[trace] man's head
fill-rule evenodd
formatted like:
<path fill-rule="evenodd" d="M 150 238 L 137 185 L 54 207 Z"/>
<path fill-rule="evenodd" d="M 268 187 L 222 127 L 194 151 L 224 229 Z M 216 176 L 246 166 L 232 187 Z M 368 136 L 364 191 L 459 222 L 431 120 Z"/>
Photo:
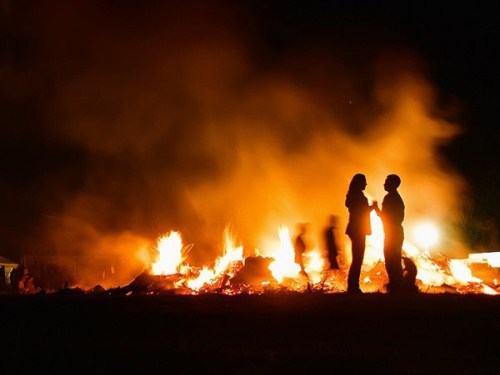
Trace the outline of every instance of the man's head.
<path fill-rule="evenodd" d="M 339 216 L 334 214 L 330 214 L 329 217 L 329 223 L 332 227 L 336 227 L 339 221 Z"/>
<path fill-rule="evenodd" d="M 298 233 L 302 235 L 306 233 L 308 228 L 308 224 L 306 223 L 302 223 L 302 222 L 297 224 Z"/>
<path fill-rule="evenodd" d="M 394 191 L 400 186 L 401 182 L 401 180 L 399 176 L 395 174 L 391 174 L 387 176 L 384 185 L 384 189 L 389 192 L 390 191 Z"/>

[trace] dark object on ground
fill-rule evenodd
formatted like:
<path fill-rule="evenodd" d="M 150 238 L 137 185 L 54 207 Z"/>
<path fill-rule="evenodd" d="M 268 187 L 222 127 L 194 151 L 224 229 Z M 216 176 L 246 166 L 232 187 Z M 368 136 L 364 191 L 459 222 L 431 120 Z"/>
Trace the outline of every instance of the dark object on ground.
<path fill-rule="evenodd" d="M 56 292 L 55 294 L 62 295 L 85 295 L 86 293 L 84 290 L 78 287 L 73 288 L 67 287 L 65 288 L 63 288 Z"/>
<path fill-rule="evenodd" d="M 243 284 L 250 285 L 256 285 L 268 281 L 268 282 L 275 281 L 273 276 L 269 269 L 269 265 L 275 259 L 267 257 L 256 256 L 252 257 L 247 257 L 245 260 L 245 264 L 231 280 L 230 283 L 233 285 Z"/>
<path fill-rule="evenodd" d="M 127 294 L 134 293 L 132 294 L 162 293 L 168 291 L 172 291 L 176 288 L 175 281 L 178 281 L 182 276 L 181 274 L 163 275 L 152 275 L 148 270 L 146 270 L 138 276 L 129 284 L 124 287 L 110 290 L 110 294 Z"/>
<path fill-rule="evenodd" d="M 418 270 L 415 264 L 411 258 L 403 256 L 402 259 L 404 265 L 403 270 L 402 284 L 401 286 L 402 292 L 407 293 L 417 293 L 419 290 L 416 284 L 416 278 Z"/>

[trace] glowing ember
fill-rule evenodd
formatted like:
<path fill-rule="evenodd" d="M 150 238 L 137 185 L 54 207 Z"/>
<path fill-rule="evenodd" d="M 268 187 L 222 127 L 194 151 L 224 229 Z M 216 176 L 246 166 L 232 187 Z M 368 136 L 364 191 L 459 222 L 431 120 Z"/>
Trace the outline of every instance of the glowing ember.
<path fill-rule="evenodd" d="M 192 289 L 195 290 L 200 290 L 204 285 L 208 284 L 213 280 L 215 279 L 215 275 L 214 271 L 209 269 L 205 266 L 200 272 L 198 277 L 194 279 L 187 282 L 187 286 Z"/>

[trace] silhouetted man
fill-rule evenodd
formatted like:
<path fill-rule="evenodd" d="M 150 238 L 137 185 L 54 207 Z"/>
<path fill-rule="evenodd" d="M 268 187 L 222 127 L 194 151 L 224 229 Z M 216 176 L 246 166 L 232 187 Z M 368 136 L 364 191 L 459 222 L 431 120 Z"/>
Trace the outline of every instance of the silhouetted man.
<path fill-rule="evenodd" d="M 387 193 L 384 198 L 380 212 L 377 208 L 377 212 L 382 219 L 384 231 L 384 250 L 385 266 L 389 279 L 388 292 L 399 292 L 401 288 L 403 270 L 402 269 L 402 249 L 404 238 L 404 232 L 402 224 L 404 218 L 405 206 L 401 197 L 397 190 L 401 183 L 400 177 L 395 174 L 391 174 L 386 177 L 384 184 L 384 189 Z"/>
<path fill-rule="evenodd" d="M 338 270 L 339 266 L 337 258 L 339 254 L 338 253 L 338 248 L 337 244 L 336 235 L 338 219 L 338 215 L 329 215 L 329 221 L 328 225 L 324 231 L 324 237 L 327 254 L 330 265 L 330 269 Z"/>
<path fill-rule="evenodd" d="M 299 265 L 301 270 L 300 273 L 304 275 L 307 279 L 307 285 L 309 292 L 311 289 L 308 276 L 305 270 L 303 259 L 303 255 L 307 248 L 306 243 L 304 237 L 306 233 L 307 229 L 307 225 L 304 223 L 299 223 L 298 228 L 299 232 L 295 239 L 294 243 L 295 263 Z"/>

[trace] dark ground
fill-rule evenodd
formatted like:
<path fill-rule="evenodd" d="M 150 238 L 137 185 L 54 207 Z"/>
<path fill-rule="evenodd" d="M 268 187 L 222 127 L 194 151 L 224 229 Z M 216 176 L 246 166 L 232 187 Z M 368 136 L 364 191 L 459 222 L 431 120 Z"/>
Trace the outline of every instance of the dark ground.
<path fill-rule="evenodd" d="M 118 373 L 159 374 L 186 373 L 253 374 L 272 373 L 307 374 L 318 371 L 325 373 L 414 374 L 500 374 L 500 356 L 498 350 L 500 334 L 500 297 L 483 295 L 427 294 L 395 296 L 379 293 L 350 296 L 343 294 L 281 294 L 227 296 L 221 295 L 182 296 L 61 295 L 0 296 L 0 315 L 2 319 L 2 350 L 0 374 L 29 373 L 37 374 L 64 373 L 111 374 Z"/>

